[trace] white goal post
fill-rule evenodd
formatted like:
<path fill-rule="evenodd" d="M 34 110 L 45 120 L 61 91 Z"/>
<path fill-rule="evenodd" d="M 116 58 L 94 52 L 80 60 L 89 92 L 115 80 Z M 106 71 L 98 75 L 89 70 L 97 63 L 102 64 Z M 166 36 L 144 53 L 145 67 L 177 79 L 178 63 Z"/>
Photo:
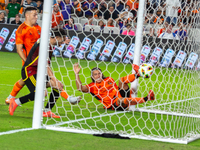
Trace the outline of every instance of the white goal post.
<path fill-rule="evenodd" d="M 186 15 L 186 21 L 182 31 L 188 35 L 184 37 L 177 37 L 180 29 L 178 24 L 185 20 L 179 16 L 176 22 L 171 21 L 167 23 L 167 27 L 165 27 L 168 4 L 157 3 L 148 5 L 145 0 L 140 0 L 137 12 L 136 20 L 131 22 L 132 29 L 136 32 L 135 37 L 127 35 L 115 34 L 113 30 L 107 33 L 102 30 L 95 31 L 96 26 L 92 24 L 89 32 L 84 30 L 84 24 L 82 24 L 85 20 L 89 22 L 86 16 L 79 17 L 76 12 L 76 6 L 71 4 L 67 4 L 75 10 L 70 14 L 74 21 L 78 29 L 67 30 L 68 38 L 72 39 L 77 41 L 64 46 L 61 49 L 57 48 L 51 61 L 51 68 L 55 75 L 63 84 L 66 91 L 69 95 L 82 96 L 80 103 L 75 105 L 70 104 L 67 100 L 60 97 L 51 111 L 60 117 L 59 119 L 50 117 L 46 118 L 42 118 L 43 103 L 47 101 L 48 96 L 44 98 L 46 69 L 46 63 L 48 55 L 49 36 L 53 6 L 53 0 L 44 0 L 41 40 L 40 48 L 36 90 L 32 128 L 36 129 L 41 128 L 45 128 L 51 130 L 90 134 L 112 133 L 127 137 L 166 142 L 186 144 L 200 138 L 200 60 L 199 37 L 200 33 L 198 23 L 200 18 L 199 14 L 192 15 L 193 11 L 190 11 L 192 18 L 188 24 L 189 12 L 185 7 L 179 6 L 179 15 Z M 73 69 L 73 65 L 76 61 L 81 65 L 80 78 L 84 85 L 91 83 L 91 68 L 98 67 L 102 69 L 102 73 L 106 76 L 111 76 L 118 85 L 119 78 L 133 73 L 131 62 L 139 65 L 143 62 L 150 63 L 154 66 L 154 74 L 149 79 L 140 78 L 131 83 L 130 88 L 134 92 L 132 97 L 145 97 L 151 88 L 154 92 L 156 97 L 154 101 L 149 101 L 145 103 L 131 106 L 129 111 L 121 111 L 105 109 L 101 103 L 88 93 L 83 93 L 77 90 L 75 77 Z M 159 11 L 165 16 L 163 25 L 161 25 L 154 22 L 163 19 L 159 16 L 155 16 Z M 114 45 L 108 57 L 105 53 L 110 52 L 106 48 L 108 42 Z M 119 62 L 113 62 L 117 52 L 121 52 L 122 56 L 117 58 Z M 99 19 L 93 18 L 93 23 L 102 21 L 109 22 L 105 19 Z M 99 50 L 95 55 L 92 50 L 95 45 Z M 159 37 L 156 35 L 160 30 L 162 26 L 163 31 Z M 110 1 L 106 1 L 108 6 L 106 10 L 112 5 Z M 98 39 L 102 45 L 100 46 L 95 43 Z M 89 59 L 89 54 L 93 54 L 94 59 Z M 171 39 L 164 38 L 168 33 Z M 73 53 L 70 51 L 70 44 L 73 47 Z M 178 31 L 177 36 L 171 33 Z M 126 58 L 128 58 L 128 63 L 124 63 Z M 195 9 L 193 5 L 191 3 L 191 9 Z M 131 52 L 131 46 L 135 47 Z M 100 8 L 97 4 L 97 10 Z M 116 22 L 116 28 L 119 28 Z M 120 45 L 124 44 L 124 48 Z M 126 55 L 130 53 L 130 57 Z M 60 12 L 65 11 L 60 9 Z M 104 56 L 104 59 L 99 59 Z"/>
<path fill-rule="evenodd" d="M 51 17 L 53 1 L 51 0 L 47 1 L 47 0 L 44 1 L 43 16 L 42 26 L 41 37 L 41 41 L 39 53 L 38 66 L 37 80 L 36 89 L 35 98 L 34 107 L 33 118 L 32 127 L 35 129 L 41 128 L 41 123 L 42 113 L 43 103 L 45 84 L 45 80 L 46 68 L 48 52 L 47 50 L 49 45 L 50 29 L 50 23 L 45 23 L 47 22 L 51 22 Z"/>

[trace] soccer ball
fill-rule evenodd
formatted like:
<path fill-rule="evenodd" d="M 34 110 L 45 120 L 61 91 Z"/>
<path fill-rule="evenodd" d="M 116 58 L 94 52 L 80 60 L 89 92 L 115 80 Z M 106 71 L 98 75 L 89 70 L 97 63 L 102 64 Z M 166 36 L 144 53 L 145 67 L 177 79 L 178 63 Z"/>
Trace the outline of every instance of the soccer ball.
<path fill-rule="evenodd" d="M 72 96 L 69 96 L 67 100 L 72 104 L 74 105 L 79 103 L 81 99 L 81 97 L 80 96 L 76 97 Z"/>
<path fill-rule="evenodd" d="M 141 77 L 148 78 L 153 74 L 153 68 L 151 64 L 148 64 L 144 63 L 140 65 L 139 69 L 139 73 Z"/>

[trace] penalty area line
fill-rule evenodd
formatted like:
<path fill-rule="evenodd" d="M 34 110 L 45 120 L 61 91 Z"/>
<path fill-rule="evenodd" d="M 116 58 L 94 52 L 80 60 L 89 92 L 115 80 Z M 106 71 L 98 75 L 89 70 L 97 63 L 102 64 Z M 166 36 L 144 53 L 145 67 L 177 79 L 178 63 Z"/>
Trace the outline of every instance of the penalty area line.
<path fill-rule="evenodd" d="M 19 132 L 27 131 L 32 130 L 34 130 L 34 128 L 26 128 L 22 129 L 12 130 L 4 132 L 0 132 L 0 136 L 3 135 L 11 134 Z"/>
<path fill-rule="evenodd" d="M 14 83 L 13 85 L 5 84 L 0 84 L 0 86 L 14 86 Z"/>
<path fill-rule="evenodd" d="M 21 68 L 17 68 L 11 67 L 0 66 L 0 68 L 9 69 L 17 70 L 21 70 Z"/>

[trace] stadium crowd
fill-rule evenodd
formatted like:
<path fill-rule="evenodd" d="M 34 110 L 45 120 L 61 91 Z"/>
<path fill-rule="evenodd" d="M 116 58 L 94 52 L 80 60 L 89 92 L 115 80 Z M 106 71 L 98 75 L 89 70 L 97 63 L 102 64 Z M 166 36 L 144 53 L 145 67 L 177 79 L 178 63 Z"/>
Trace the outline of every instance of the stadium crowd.
<path fill-rule="evenodd" d="M 80 30 L 109 33 L 120 34 L 126 35 L 135 36 L 135 32 L 137 27 L 137 15 L 139 4 L 139 0 L 114 0 L 112 1 L 104 0 L 54 0 L 54 3 L 52 15 L 52 28 L 59 28 L 76 30 Z M 145 11 L 145 17 L 144 21 L 143 34 L 147 36 L 153 37 L 157 37 L 170 39 L 174 39 L 187 40 L 187 30 L 191 28 L 195 28 L 198 26 L 200 6 L 200 1 L 198 0 L 146 0 Z M 38 24 L 41 25 L 42 14 L 43 6 L 43 0 L 7 0 L 5 3 L 5 0 L 0 0 L 0 9 L 2 10 L 0 14 L 0 23 L 4 23 L 19 24 L 23 21 L 24 16 L 23 11 L 26 7 L 31 6 L 36 7 L 39 15 Z"/>

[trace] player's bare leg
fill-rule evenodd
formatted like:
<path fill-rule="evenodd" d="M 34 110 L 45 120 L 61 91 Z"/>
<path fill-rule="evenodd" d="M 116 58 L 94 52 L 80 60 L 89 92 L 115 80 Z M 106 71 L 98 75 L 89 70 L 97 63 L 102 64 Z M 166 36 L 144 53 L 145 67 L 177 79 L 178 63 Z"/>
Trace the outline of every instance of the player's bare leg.
<path fill-rule="evenodd" d="M 11 98 L 15 98 L 19 91 L 24 87 L 25 83 L 23 80 L 24 79 L 21 79 L 19 80 L 15 83 L 11 92 L 9 96 L 6 98 L 5 102 L 8 106 L 10 104 L 10 100 Z"/>

